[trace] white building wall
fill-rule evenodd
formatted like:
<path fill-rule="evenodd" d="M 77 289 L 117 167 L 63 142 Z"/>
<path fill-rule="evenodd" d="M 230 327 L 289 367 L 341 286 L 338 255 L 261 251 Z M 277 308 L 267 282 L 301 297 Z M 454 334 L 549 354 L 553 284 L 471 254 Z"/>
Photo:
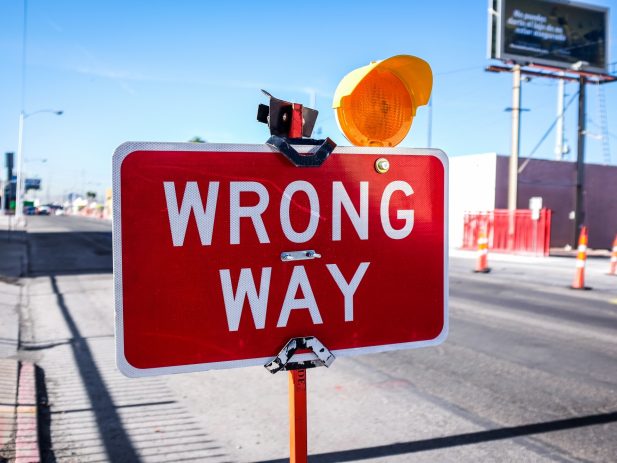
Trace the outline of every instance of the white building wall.
<path fill-rule="evenodd" d="M 497 153 L 486 153 L 453 157 L 449 157 L 449 242 L 451 247 L 458 248 L 462 247 L 464 227 L 464 212 L 479 212 L 492 211 L 495 207 L 496 168 Z"/>

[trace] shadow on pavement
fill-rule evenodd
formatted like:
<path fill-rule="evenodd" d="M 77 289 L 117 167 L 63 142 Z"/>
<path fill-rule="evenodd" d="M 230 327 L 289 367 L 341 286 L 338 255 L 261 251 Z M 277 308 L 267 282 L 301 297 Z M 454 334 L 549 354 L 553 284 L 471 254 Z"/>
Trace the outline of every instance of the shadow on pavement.
<path fill-rule="evenodd" d="M 92 232 L 74 231 L 76 232 L 28 233 L 28 276 L 32 277 L 41 276 L 85 274 L 104 273 L 112 273 L 113 269 L 112 256 L 112 232 Z"/>
<path fill-rule="evenodd" d="M 35 365 L 35 374 L 37 397 L 39 428 L 39 447 L 41 451 L 41 460 L 47 463 L 56 463 L 56 459 L 51 440 L 51 425 L 50 410 L 44 370 Z"/>
<path fill-rule="evenodd" d="M 309 456 L 309 461 L 322 463 L 337 462 L 346 462 L 420 452 L 481 443 L 505 439 L 509 439 L 536 434 L 559 431 L 587 426 L 617 422 L 617 411 L 609 413 L 599 414 L 531 424 L 455 435 L 387 445 L 318 454 Z M 286 463 L 288 459 L 277 459 L 258 462 L 261 463 Z"/>
<path fill-rule="evenodd" d="M 60 290 L 55 276 L 51 275 L 50 280 L 53 291 L 56 296 L 58 306 L 70 332 L 72 340 L 70 344 L 73 355 L 95 416 L 96 423 L 109 461 L 116 462 L 138 462 L 140 459 L 124 427 L 116 407 L 96 364 L 92 353 L 86 339 L 81 334 L 65 302 L 64 297 Z"/>
<path fill-rule="evenodd" d="M 17 284 L 20 277 L 25 276 L 26 266 L 25 251 L 27 240 L 25 231 L 8 229 L 4 230 L 0 229 L 0 281 L 12 284 Z"/>
<path fill-rule="evenodd" d="M 153 459 L 157 461 L 215 461 L 228 460 L 221 447 L 212 440 L 187 409 L 179 405 L 169 390 L 162 382 L 151 380 L 140 381 L 122 377 L 117 373 L 112 357 L 110 334 L 88 336 L 82 332 L 69 301 L 63 292 L 63 282 L 74 282 L 70 275 L 105 274 L 98 281 L 108 284 L 113 270 L 112 255 L 112 235 L 106 224 L 53 217 L 33 221 L 27 232 L 28 257 L 27 276 L 48 278 L 53 296 L 48 309 L 58 309 L 68 330 L 63 337 L 24 342 L 22 350 L 33 352 L 54 352 L 54 356 L 38 374 L 41 410 L 41 452 L 45 463 L 60 461 L 105 461 L 117 463 L 130 463 Z"/>

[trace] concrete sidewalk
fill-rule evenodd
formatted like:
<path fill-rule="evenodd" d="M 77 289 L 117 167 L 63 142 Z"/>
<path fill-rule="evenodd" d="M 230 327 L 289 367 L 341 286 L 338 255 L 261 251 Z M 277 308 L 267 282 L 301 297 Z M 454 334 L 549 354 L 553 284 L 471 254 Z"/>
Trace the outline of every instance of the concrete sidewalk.
<path fill-rule="evenodd" d="M 0 341 L 0 358 L 15 358 L 18 349 L 19 331 L 19 306 L 23 290 L 18 279 L 26 274 L 27 266 L 26 262 L 27 252 L 26 233 L 24 227 L 13 227 L 13 218 L 9 216 L 0 216 Z"/>
<path fill-rule="evenodd" d="M 27 239 L 25 227 L 16 225 L 12 216 L 0 216 L 0 462 L 39 462 L 38 435 L 36 420 L 35 366 L 28 362 L 21 362 L 19 358 L 19 337 L 20 307 L 22 303 L 23 288 L 19 279 L 27 274 Z"/>

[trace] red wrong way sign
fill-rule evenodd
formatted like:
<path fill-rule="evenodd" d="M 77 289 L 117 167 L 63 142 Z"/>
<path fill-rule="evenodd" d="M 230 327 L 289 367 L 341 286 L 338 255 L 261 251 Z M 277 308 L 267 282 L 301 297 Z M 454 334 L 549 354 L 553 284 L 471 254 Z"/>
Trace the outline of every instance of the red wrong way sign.
<path fill-rule="evenodd" d="M 447 157 L 439 150 L 338 147 L 321 167 L 299 168 L 266 145 L 237 145 L 146 143 L 123 143 L 113 157 L 114 200 L 114 260 L 117 358 L 119 369 L 129 377 L 261 365 L 273 359 L 291 338 L 315 335 L 336 357 L 434 345 L 444 340 L 447 332 Z"/>

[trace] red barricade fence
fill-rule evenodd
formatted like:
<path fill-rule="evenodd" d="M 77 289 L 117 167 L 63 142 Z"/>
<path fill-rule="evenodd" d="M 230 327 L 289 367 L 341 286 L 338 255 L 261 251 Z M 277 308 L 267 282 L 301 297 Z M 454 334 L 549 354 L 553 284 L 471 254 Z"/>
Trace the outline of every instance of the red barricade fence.
<path fill-rule="evenodd" d="M 548 256 L 550 244 L 551 220 L 551 210 L 547 209 L 536 211 L 525 209 L 513 211 L 500 209 L 486 212 L 465 213 L 464 222 L 463 249 L 476 249 L 479 230 L 485 229 L 488 236 L 489 249 L 493 251 Z M 514 234 L 510 239 L 509 232 L 511 216 L 514 221 Z"/>

